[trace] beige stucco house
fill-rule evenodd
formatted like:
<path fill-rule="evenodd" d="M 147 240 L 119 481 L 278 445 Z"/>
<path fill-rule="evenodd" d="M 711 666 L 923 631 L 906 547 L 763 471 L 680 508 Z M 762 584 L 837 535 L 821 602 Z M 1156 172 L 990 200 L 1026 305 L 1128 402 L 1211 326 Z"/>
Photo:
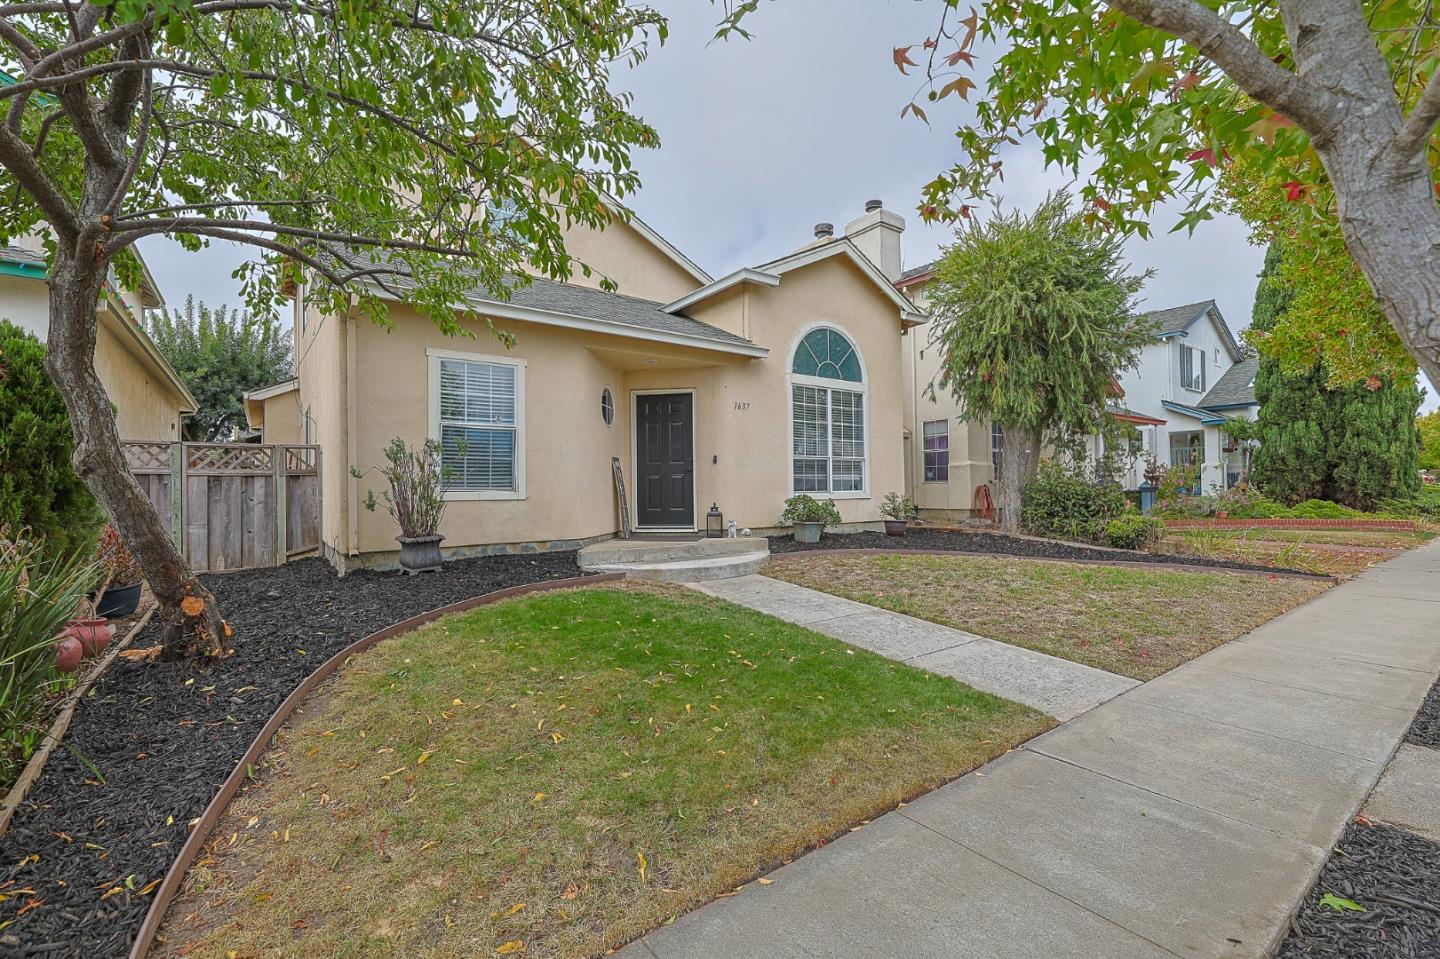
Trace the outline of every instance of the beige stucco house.
<path fill-rule="evenodd" d="M 183 416 L 195 410 L 195 399 L 143 328 L 144 310 L 164 305 L 157 287 L 142 263 L 143 280 L 138 289 L 124 288 L 114 276 L 106 286 L 97 310 L 97 337 L 94 360 L 96 370 L 115 409 L 117 427 L 122 440 L 178 440 Z M 38 240 L 0 249 L 0 318 L 7 319 L 46 341 L 49 324 L 48 288 L 46 282 L 46 258 Z"/>
<path fill-rule="evenodd" d="M 259 442 L 274 444 L 301 444 L 307 442 L 299 402 L 300 391 L 298 378 L 292 378 L 274 385 L 242 394 L 247 424 L 252 438 Z"/>
<path fill-rule="evenodd" d="M 307 306 L 303 286 L 295 291 L 296 396 L 301 439 L 323 447 L 323 551 L 341 568 L 393 561 L 396 529 L 386 513 L 362 508 L 367 491 L 383 482 L 375 473 L 357 481 L 349 470 L 376 466 L 389 439 L 439 440 L 453 485 L 441 530 L 451 554 L 567 548 L 615 536 L 622 522 L 612 463 L 620 463 L 627 514 L 636 530 L 703 530 L 712 503 L 740 528 L 772 529 L 787 498 L 797 491 L 834 499 L 848 526 L 875 525 L 884 493 L 905 489 L 906 340 L 925 317 L 894 287 L 903 221 L 876 202 L 838 237 L 824 224 L 812 242 L 775 259 L 714 279 L 638 219 L 615 220 L 602 232 L 574 227 L 567 235 L 567 250 L 597 274 L 565 284 L 538 278 L 501 302 L 477 289 L 469 306 L 516 338 L 508 350 L 479 322 L 464 321 L 469 338 L 443 336 L 428 320 L 396 302 L 388 330 L 362 314 L 328 315 Z M 617 294 L 599 289 L 601 274 L 618 283 Z M 260 411 L 268 434 L 273 413 Z"/>

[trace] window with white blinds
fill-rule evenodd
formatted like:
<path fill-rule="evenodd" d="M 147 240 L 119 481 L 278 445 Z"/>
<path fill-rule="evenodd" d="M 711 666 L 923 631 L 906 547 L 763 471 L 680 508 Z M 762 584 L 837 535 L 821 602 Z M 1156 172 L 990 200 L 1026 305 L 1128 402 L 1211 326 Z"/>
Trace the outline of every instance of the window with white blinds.
<path fill-rule="evenodd" d="M 523 496 L 523 364 L 432 353 L 433 431 L 441 446 L 441 461 L 451 496 L 459 498 L 499 498 Z"/>
<path fill-rule="evenodd" d="M 850 340 L 837 330 L 819 326 L 803 338 L 792 360 L 792 489 L 798 493 L 863 493 L 867 488 L 865 396 L 860 358 Z M 836 388 L 843 384 L 852 388 Z"/>

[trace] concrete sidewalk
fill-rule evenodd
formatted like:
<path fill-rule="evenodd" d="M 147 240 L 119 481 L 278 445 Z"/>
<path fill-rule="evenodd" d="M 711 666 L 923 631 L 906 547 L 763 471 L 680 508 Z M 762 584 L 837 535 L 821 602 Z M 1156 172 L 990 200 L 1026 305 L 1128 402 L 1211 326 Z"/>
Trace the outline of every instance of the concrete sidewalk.
<path fill-rule="evenodd" d="M 1139 684 L 1136 680 L 1056 657 L 760 575 L 690 584 L 696 590 L 754 609 L 913 666 L 954 678 L 975 688 L 1028 705 L 1064 721 L 1074 717 Z"/>
<path fill-rule="evenodd" d="M 830 957 L 1034 959 L 1152 957 L 1262 957 L 1281 938 L 1290 916 L 1342 829 L 1375 784 L 1440 666 L 1440 543 L 1401 556 L 1170 673 L 1108 702 L 973 773 L 772 874 L 772 885 L 755 885 L 679 919 L 619 953 L 625 959 L 772 959 Z"/>

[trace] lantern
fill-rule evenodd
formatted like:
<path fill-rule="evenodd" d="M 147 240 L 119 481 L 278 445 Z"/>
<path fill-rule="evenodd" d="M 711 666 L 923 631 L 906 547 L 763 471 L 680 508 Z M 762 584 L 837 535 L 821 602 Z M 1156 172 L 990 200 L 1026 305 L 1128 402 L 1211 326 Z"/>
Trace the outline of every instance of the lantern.
<path fill-rule="evenodd" d="M 706 516 L 706 538 L 723 538 L 725 529 L 724 518 L 717 504 L 713 504 Z"/>

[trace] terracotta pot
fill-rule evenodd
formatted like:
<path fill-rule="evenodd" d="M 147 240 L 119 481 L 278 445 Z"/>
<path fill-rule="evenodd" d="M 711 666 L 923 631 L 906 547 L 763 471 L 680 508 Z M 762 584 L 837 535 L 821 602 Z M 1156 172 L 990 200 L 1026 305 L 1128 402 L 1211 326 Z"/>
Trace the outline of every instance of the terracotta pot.
<path fill-rule="evenodd" d="M 439 570 L 443 564 L 443 556 L 439 547 L 445 536 L 438 534 L 415 537 L 396 536 L 396 540 L 400 545 L 399 563 L 404 571 L 411 574 Z"/>
<path fill-rule="evenodd" d="M 885 532 L 888 536 L 897 537 L 902 537 L 906 534 L 907 524 L 904 520 L 884 519 Z"/>
<path fill-rule="evenodd" d="M 72 637 L 68 637 L 55 643 L 54 647 L 56 659 L 55 664 L 58 671 L 62 673 L 72 673 L 78 668 L 82 660 L 84 651 L 80 641 Z"/>
<path fill-rule="evenodd" d="M 112 638 L 112 630 L 105 618 L 71 620 L 63 633 L 79 642 L 85 655 L 96 655 L 106 647 Z"/>

